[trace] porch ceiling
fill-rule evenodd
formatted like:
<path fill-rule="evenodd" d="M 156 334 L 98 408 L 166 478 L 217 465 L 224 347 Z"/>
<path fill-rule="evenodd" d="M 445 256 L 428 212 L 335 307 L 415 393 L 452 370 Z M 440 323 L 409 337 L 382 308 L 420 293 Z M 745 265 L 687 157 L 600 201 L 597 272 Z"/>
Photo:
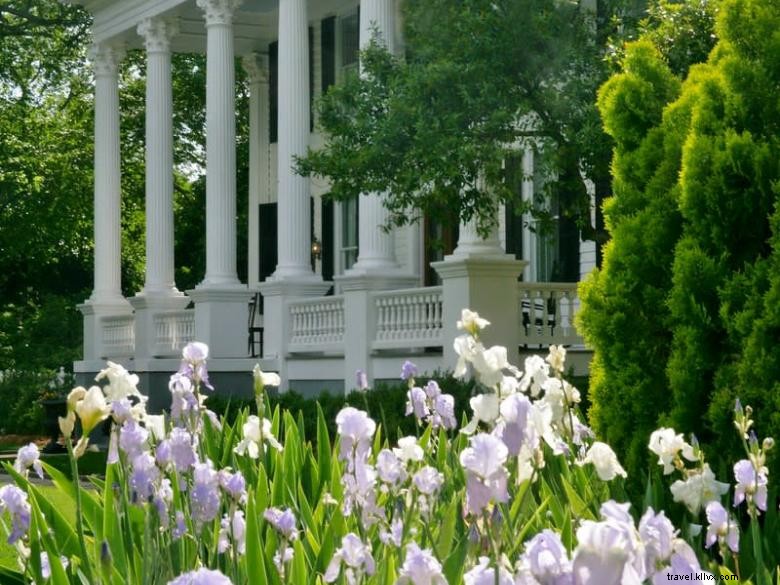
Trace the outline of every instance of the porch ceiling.
<path fill-rule="evenodd" d="M 137 24 L 145 18 L 160 16 L 176 17 L 179 21 L 180 32 L 172 41 L 173 52 L 189 52 L 204 53 L 206 49 L 206 33 L 203 13 L 194 0 L 62 0 L 83 6 L 94 15 L 93 36 L 95 42 L 111 41 L 124 43 L 128 48 L 143 48 L 143 42 L 136 32 Z M 235 51 L 237 55 L 266 51 L 269 44 L 277 38 L 279 0 L 244 0 L 234 16 Z M 331 14 L 335 14 L 357 3 L 357 0 L 308 0 L 310 21 L 314 21 Z"/>

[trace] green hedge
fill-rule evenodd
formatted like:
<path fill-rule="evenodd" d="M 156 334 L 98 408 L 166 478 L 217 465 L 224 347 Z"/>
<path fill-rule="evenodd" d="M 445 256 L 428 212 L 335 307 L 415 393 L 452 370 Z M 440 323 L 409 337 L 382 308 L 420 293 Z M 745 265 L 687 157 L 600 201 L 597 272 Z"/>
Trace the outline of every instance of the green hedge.
<path fill-rule="evenodd" d="M 347 395 L 324 392 L 314 398 L 306 398 L 294 391 L 279 393 L 273 391 L 269 392 L 269 401 L 272 408 L 279 407 L 303 418 L 306 439 L 314 441 L 316 437 L 317 402 L 323 410 L 332 437 L 336 435 L 335 417 L 343 407 L 348 405 L 368 411 L 370 416 L 382 424 L 383 429 L 392 437 L 409 435 L 415 432 L 415 417 L 405 415 L 406 395 L 408 388 L 404 382 L 393 384 L 381 383 L 364 393 L 355 391 Z M 457 420 L 461 420 L 464 413 L 470 417 L 469 400 L 473 394 L 473 383 L 460 381 L 448 375 L 435 377 L 443 392 L 452 394 L 455 400 L 455 412 Z M 257 413 L 254 400 L 230 398 L 218 395 L 208 397 L 208 407 L 219 415 L 225 414 L 230 421 L 241 408 L 248 407 L 252 413 Z M 424 381 L 419 379 L 418 384 Z"/>

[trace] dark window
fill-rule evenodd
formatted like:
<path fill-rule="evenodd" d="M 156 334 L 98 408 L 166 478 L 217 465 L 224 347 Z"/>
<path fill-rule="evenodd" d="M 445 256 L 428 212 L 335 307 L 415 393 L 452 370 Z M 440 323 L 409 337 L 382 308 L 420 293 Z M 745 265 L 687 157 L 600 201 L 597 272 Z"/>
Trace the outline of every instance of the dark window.
<path fill-rule="evenodd" d="M 515 200 L 507 202 L 505 206 L 505 224 L 506 228 L 505 235 L 506 247 L 505 252 L 514 254 L 517 259 L 523 259 L 522 241 L 523 237 L 523 215 L 518 213 L 522 199 L 523 172 L 522 153 L 516 155 L 510 156 L 505 160 L 506 180 L 507 184 L 515 195 Z"/>
<path fill-rule="evenodd" d="M 335 84 L 336 80 L 336 57 L 335 53 L 336 33 L 336 17 L 329 17 L 322 20 L 321 25 L 321 59 L 322 81 L 322 91 L 323 96 L 331 86 Z"/>
<path fill-rule="evenodd" d="M 258 224 L 259 236 L 259 280 L 262 282 L 275 271 L 278 260 L 277 251 L 277 203 L 259 204 L 259 220 Z"/>
<path fill-rule="evenodd" d="M 341 67 L 345 68 L 357 66 L 359 59 L 359 46 L 360 42 L 359 35 L 359 11 L 341 18 Z"/>
<path fill-rule="evenodd" d="M 431 267 L 431 263 L 443 260 L 446 255 L 452 254 L 457 244 L 459 236 L 459 223 L 446 223 L 426 217 L 424 221 L 424 286 L 437 286 L 441 284 L 441 280 L 436 271 Z"/>

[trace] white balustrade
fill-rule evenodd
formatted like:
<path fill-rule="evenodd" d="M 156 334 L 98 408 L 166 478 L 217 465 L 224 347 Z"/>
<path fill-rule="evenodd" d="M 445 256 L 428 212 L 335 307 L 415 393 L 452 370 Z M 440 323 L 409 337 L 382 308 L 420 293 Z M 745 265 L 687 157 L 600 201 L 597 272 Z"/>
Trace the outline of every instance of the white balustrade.
<path fill-rule="evenodd" d="M 135 350 L 134 319 L 134 315 L 123 315 L 119 316 L 106 316 L 101 318 L 101 328 L 102 332 L 100 357 L 103 359 L 114 359 L 132 357 Z"/>
<path fill-rule="evenodd" d="M 179 311 L 168 311 L 157 313 L 153 316 L 154 338 L 153 355 L 157 357 L 179 357 L 182 349 L 186 344 L 194 340 L 195 334 L 195 310 L 181 310 Z"/>
<path fill-rule="evenodd" d="M 376 321 L 376 334 L 372 349 L 408 349 L 414 347 L 433 347 L 442 346 L 443 341 L 442 316 L 442 287 L 433 287 L 395 290 L 379 292 L 374 294 Z"/>
<path fill-rule="evenodd" d="M 342 296 L 331 296 L 318 298 L 296 300 L 288 303 L 290 324 L 290 339 L 288 345 L 288 351 L 292 353 L 301 353 L 326 352 L 343 353 L 344 333 L 345 329 L 344 300 Z"/>
<path fill-rule="evenodd" d="M 572 345 L 583 345 L 583 340 L 574 327 L 574 317 L 579 307 L 579 300 L 577 296 L 577 283 L 534 283 L 520 282 L 518 286 L 521 321 L 520 326 L 521 344 L 527 346 L 547 346 L 555 344 Z"/>

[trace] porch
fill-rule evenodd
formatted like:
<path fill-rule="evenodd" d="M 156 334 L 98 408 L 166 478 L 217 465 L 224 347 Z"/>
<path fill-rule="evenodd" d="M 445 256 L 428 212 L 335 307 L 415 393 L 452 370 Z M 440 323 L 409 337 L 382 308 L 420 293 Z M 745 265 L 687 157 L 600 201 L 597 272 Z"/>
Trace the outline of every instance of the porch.
<path fill-rule="evenodd" d="M 195 339 L 211 347 L 210 371 L 229 388 L 248 388 L 253 364 L 280 374 L 283 387 L 306 391 L 352 389 L 355 371 L 363 368 L 371 381 L 397 378 L 399 362 L 411 358 L 425 372 L 450 369 L 454 363 L 452 341 L 461 308 L 472 307 L 494 323 L 486 343 L 506 345 L 516 362 L 520 353 L 556 343 L 586 352 L 572 322 L 577 309 L 576 284 L 539 283 L 529 219 L 514 234 L 523 251 L 510 247 L 508 216 L 497 217 L 491 233 L 481 238 L 473 222 L 462 223 L 453 253 L 432 263 L 442 286 L 424 286 L 427 263 L 420 225 L 387 231 L 386 193 L 364 193 L 350 215 L 340 208 L 327 220 L 322 198 L 328 187 L 294 173 L 295 159 L 324 143 L 312 120 L 312 101 L 351 69 L 358 69 L 357 50 L 377 34 L 392 52 L 402 49 L 396 0 L 361 0 L 336 0 L 79 0 L 94 16 L 92 59 L 95 73 L 95 265 L 93 294 L 79 307 L 84 316 L 84 358 L 73 366 L 84 383 L 108 360 L 119 361 L 140 375 L 143 388 L 164 394 L 168 375 L 177 368 L 181 347 Z M 171 54 L 175 52 L 206 52 L 206 234 L 204 279 L 194 289 L 179 291 L 174 280 L 174 235 Z M 119 67 L 126 47 L 142 48 L 146 54 L 146 270 L 144 287 L 126 299 L 121 288 L 121 149 L 119 127 Z M 248 283 L 240 282 L 237 271 L 235 82 L 234 67 L 238 56 L 248 75 L 249 106 Z M 519 148 L 522 197 L 535 197 L 534 147 L 530 144 Z M 574 278 L 591 268 L 596 250 L 574 240 Z M 337 235 L 329 250 L 331 270 L 312 254 L 312 243 L 324 240 L 328 225 Z M 262 206 L 273 207 L 274 238 L 261 231 Z"/>

